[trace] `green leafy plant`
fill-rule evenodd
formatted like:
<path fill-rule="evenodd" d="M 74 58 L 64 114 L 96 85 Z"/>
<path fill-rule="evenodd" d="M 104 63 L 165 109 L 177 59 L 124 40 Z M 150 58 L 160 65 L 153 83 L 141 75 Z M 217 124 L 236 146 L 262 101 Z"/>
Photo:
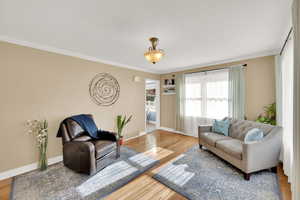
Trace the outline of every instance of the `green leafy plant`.
<path fill-rule="evenodd" d="M 256 118 L 256 122 L 264 123 L 267 124 L 276 125 L 276 103 L 271 103 L 273 104 L 270 104 L 264 107 L 264 113 L 259 115 L 257 119 Z"/>
<path fill-rule="evenodd" d="M 123 137 L 123 136 L 122 132 L 124 127 L 131 121 L 132 117 L 132 114 L 128 119 L 125 114 L 124 118 L 122 115 L 118 115 L 117 118 L 117 131 L 118 137 L 119 139 Z"/>

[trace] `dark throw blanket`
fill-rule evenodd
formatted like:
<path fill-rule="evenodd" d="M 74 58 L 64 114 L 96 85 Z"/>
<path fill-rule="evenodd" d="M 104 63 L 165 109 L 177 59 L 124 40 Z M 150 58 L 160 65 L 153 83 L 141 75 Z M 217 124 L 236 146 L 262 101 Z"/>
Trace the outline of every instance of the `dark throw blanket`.
<path fill-rule="evenodd" d="M 82 114 L 80 115 L 76 115 L 69 118 L 75 121 L 80 125 L 82 129 L 88 133 L 90 137 L 97 139 L 98 137 L 98 129 L 93 119 L 87 115 Z"/>
<path fill-rule="evenodd" d="M 89 115 L 81 114 L 79 115 L 77 115 L 69 117 L 63 120 L 63 122 L 61 122 L 57 135 L 57 137 L 62 137 L 61 132 L 61 128 L 63 123 L 64 124 L 66 120 L 70 119 L 75 121 L 91 138 L 96 139 L 108 140 L 115 141 L 117 140 L 116 135 L 112 132 L 107 131 L 99 129 L 97 127 L 93 119 Z"/>
<path fill-rule="evenodd" d="M 77 115 L 69 117 L 63 120 L 60 125 L 57 135 L 57 137 L 62 137 L 61 132 L 61 128 L 63 123 L 64 124 L 66 120 L 70 119 L 75 121 L 89 136 L 95 139 L 98 139 L 99 137 L 99 133 L 105 132 L 107 131 L 103 131 L 99 130 L 98 129 L 93 119 L 89 116 L 84 114 L 79 114 L 81 115 Z"/>

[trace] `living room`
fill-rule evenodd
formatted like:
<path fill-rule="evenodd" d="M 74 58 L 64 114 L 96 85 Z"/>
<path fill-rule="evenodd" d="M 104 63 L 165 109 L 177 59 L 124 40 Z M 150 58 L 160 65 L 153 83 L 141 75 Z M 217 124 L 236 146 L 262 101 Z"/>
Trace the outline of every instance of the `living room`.
<path fill-rule="evenodd" d="M 0 144 L 0 199 L 20 200 L 25 199 L 76 199 L 80 200 L 105 199 L 186 199 L 213 200 L 218 199 L 273 200 L 300 200 L 300 101 L 299 0 L 280 0 L 275 3 L 269 0 L 219 2 L 215 1 L 119 1 L 35 1 L 0 0 L 0 42 L 1 82 L 0 126 L 2 130 Z"/>

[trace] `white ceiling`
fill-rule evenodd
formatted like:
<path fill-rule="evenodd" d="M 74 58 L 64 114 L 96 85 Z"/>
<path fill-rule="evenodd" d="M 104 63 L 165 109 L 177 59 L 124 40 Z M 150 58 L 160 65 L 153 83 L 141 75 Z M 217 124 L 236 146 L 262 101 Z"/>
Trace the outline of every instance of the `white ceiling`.
<path fill-rule="evenodd" d="M 279 51 L 290 28 L 289 15 L 291 0 L 165 0 L 90 0 L 86 1 L 82 0 L 0 0 L 0 39 L 33 46 L 69 54 L 76 55 L 93 60 L 158 73 L 168 72 L 198 66 L 266 55 L 272 55 Z M 152 36 L 159 37 L 160 41 L 159 48 L 165 49 L 166 55 L 159 63 L 154 65 L 147 62 L 143 55 L 149 46 L 148 38 Z"/>

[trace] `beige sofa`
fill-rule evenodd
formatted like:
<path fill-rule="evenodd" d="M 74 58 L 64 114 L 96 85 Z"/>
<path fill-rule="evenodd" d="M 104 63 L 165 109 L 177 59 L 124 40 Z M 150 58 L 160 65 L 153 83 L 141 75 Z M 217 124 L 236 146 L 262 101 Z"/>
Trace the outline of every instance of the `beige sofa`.
<path fill-rule="evenodd" d="M 244 174 L 244 178 L 249 181 L 250 177 L 250 173 L 258 171 L 265 169 L 270 169 L 276 173 L 276 166 L 278 165 L 281 146 L 281 142 L 282 138 L 281 133 L 281 127 L 244 120 L 230 120 L 229 136 L 225 136 L 217 133 L 212 132 L 212 126 L 199 126 L 198 132 L 199 136 L 199 146 L 201 149 L 203 145 L 205 147 L 210 151 L 222 158 L 241 170 Z M 258 128 L 264 132 L 264 138 L 257 142 L 244 143 L 244 138 L 247 132 L 253 128 Z"/>

